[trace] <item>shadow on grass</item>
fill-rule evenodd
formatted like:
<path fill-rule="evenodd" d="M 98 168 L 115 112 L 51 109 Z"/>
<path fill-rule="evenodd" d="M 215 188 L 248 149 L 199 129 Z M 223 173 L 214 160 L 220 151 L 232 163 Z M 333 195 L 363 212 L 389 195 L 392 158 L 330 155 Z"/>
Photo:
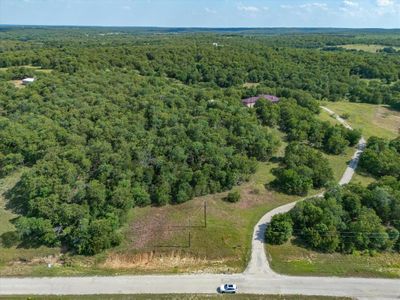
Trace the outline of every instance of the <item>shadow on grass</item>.
<path fill-rule="evenodd" d="M 6 248 L 10 248 L 14 246 L 18 246 L 16 245 L 20 242 L 19 237 L 16 231 L 8 231 L 10 232 L 6 232 L 1 235 L 0 236 L 1 245 Z"/>
<path fill-rule="evenodd" d="M 21 215 L 27 214 L 26 213 L 28 209 L 28 204 L 26 200 L 25 191 L 21 181 L 19 181 L 15 186 L 4 194 L 5 198 L 7 202 L 6 205 L 6 209 L 11 210 L 13 213 Z"/>

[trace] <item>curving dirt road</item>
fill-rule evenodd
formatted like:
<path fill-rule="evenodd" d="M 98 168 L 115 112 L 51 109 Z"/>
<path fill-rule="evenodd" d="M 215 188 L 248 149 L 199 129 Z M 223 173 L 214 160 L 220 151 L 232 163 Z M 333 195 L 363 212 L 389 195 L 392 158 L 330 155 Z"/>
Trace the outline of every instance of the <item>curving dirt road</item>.
<path fill-rule="evenodd" d="M 259 294 L 291 294 L 314 295 L 345 296 L 361 299 L 400 299 L 400 280 L 396 279 L 316 277 L 285 276 L 274 273 L 270 268 L 265 254 L 263 238 L 266 227 L 273 215 L 290 210 L 296 203 L 290 203 L 277 208 L 264 215 L 254 228 L 252 246 L 252 253 L 250 262 L 244 273 L 231 275 L 217 274 L 182 275 L 156 275 L 134 276 L 78 277 L 30 278 L 0 278 L 0 295 L 22 294 L 26 295 L 35 294 L 67 294 L 71 295 L 86 294 L 124 294 L 153 293 L 215 293 L 217 288 L 221 283 L 232 282 L 238 284 L 239 292 Z M 353 158 L 340 181 L 340 184 L 346 184 L 351 180 L 358 162 L 359 157 L 365 147 L 365 140 L 361 138 Z M 346 122 L 335 115 L 340 122 L 349 126 Z M 322 108 L 333 114 L 328 108 Z"/>
<path fill-rule="evenodd" d="M 252 243 L 252 252 L 250 261 L 244 273 L 247 274 L 267 274 L 270 276 L 278 275 L 273 272 L 269 265 L 265 252 L 264 241 L 264 236 L 267 225 L 271 220 L 274 215 L 287 212 L 291 210 L 296 205 L 297 201 L 279 207 L 269 212 L 262 217 L 256 225 L 253 232 Z M 359 159 L 366 146 L 365 138 L 361 137 L 357 145 L 356 150 L 349 164 L 341 178 L 338 184 L 343 185 L 349 183 L 351 180 L 357 167 Z M 322 110 L 323 109 L 336 118 L 345 127 L 352 130 L 352 128 L 346 121 L 331 110 L 325 107 L 321 106 Z M 319 194 L 314 197 L 322 197 L 323 193 Z"/>

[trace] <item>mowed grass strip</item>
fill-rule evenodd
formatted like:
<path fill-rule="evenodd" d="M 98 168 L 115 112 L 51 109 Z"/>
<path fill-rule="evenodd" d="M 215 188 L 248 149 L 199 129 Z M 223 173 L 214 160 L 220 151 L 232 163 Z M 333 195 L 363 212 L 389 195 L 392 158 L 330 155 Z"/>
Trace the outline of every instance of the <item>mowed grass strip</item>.
<path fill-rule="evenodd" d="M 367 277 L 400 278 L 400 254 L 392 253 L 379 253 L 372 255 L 359 253 L 346 255 L 338 253 L 334 253 L 330 254 L 317 252 L 300 247 L 290 242 L 283 245 L 266 245 L 267 255 L 271 266 L 274 271 L 281 274 L 296 275 L 319 276 Z"/>
<path fill-rule="evenodd" d="M 219 299 L 254 300 L 325 300 L 323 299 L 341 300 L 352 299 L 345 297 L 311 296 L 295 295 L 259 295 L 243 294 L 229 295 L 201 294 L 137 294 L 133 295 L 83 295 L 61 296 L 0 296 L 0 299 L 21 300 L 76 300 L 128 300 L 196 300 Z"/>

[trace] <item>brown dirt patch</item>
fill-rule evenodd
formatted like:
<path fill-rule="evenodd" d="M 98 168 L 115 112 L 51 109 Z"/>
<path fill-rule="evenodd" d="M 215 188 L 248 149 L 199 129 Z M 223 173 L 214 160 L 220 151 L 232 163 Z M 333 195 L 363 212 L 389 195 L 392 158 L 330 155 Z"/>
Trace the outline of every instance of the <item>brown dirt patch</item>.
<path fill-rule="evenodd" d="M 225 260 L 209 260 L 205 258 L 196 257 L 186 254 L 179 250 L 166 253 L 152 251 L 135 254 L 131 254 L 111 253 L 106 260 L 101 266 L 103 268 L 119 270 L 133 269 L 144 271 L 158 271 L 179 270 L 181 272 L 197 272 L 200 270 L 203 272 L 220 272 L 222 267 L 223 269 Z"/>
<path fill-rule="evenodd" d="M 384 107 L 379 107 L 376 111 L 374 115 L 373 123 L 377 126 L 383 128 L 385 128 L 395 133 L 399 133 L 400 131 L 400 113 L 398 112 L 392 111 Z"/>
<path fill-rule="evenodd" d="M 25 85 L 23 85 L 21 80 L 12 80 L 11 82 L 13 83 L 16 88 L 25 88 Z"/>

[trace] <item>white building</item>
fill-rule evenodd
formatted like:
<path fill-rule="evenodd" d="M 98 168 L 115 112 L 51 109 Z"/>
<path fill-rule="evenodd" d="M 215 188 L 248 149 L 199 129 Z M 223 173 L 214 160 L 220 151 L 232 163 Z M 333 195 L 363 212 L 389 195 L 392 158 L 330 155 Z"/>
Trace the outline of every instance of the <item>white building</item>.
<path fill-rule="evenodd" d="M 33 83 L 35 80 L 35 78 L 24 78 L 23 80 L 22 78 L 22 83 L 23 85 L 27 85 Z"/>

